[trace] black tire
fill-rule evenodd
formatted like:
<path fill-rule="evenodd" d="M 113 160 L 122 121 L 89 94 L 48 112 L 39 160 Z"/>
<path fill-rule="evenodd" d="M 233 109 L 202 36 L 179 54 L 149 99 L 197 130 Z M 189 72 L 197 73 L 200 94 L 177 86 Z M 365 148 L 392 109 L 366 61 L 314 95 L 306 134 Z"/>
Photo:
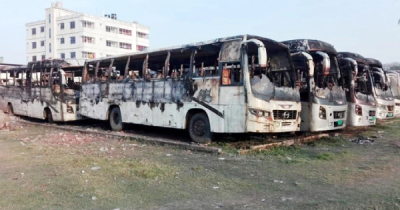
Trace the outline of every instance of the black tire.
<path fill-rule="evenodd" d="M 189 124 L 189 129 L 188 127 L 190 138 L 191 136 L 192 141 L 203 144 L 210 143 L 212 140 L 212 135 L 210 127 L 209 119 L 205 113 L 198 113 L 191 117 Z"/>
<path fill-rule="evenodd" d="M 7 114 L 13 116 L 14 114 L 13 108 L 12 104 L 8 104 L 7 109 Z"/>
<path fill-rule="evenodd" d="M 109 115 L 109 121 L 111 129 L 115 131 L 122 131 L 123 129 L 123 125 L 121 112 L 119 107 L 113 107 Z"/>
<path fill-rule="evenodd" d="M 52 113 L 50 109 L 46 109 L 45 111 L 46 115 L 46 119 L 48 123 L 53 123 L 54 121 L 53 120 Z"/>

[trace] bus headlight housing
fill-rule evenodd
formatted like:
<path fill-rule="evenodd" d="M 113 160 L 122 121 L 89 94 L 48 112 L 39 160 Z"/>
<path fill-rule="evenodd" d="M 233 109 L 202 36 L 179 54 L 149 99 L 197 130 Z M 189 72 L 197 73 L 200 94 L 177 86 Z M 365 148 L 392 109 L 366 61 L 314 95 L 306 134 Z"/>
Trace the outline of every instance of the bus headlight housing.
<path fill-rule="evenodd" d="M 326 119 L 326 109 L 324 107 L 320 106 L 319 115 L 320 119 Z"/>
<path fill-rule="evenodd" d="M 358 105 L 355 106 L 355 111 L 356 115 L 362 116 L 362 107 Z"/>
<path fill-rule="evenodd" d="M 266 111 L 259 110 L 255 109 L 249 109 L 250 113 L 255 116 L 258 117 L 269 117 L 271 116 L 270 112 Z"/>

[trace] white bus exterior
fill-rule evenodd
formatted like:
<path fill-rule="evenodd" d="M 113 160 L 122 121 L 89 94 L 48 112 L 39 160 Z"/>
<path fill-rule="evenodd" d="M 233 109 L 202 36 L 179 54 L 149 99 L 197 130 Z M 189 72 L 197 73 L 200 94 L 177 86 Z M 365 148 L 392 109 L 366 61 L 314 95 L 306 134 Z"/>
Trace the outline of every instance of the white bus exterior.
<path fill-rule="evenodd" d="M 78 108 L 80 84 L 76 82 L 71 82 L 76 74 L 80 78 L 83 65 L 78 65 L 75 60 L 71 60 L 73 64 L 65 62 L 64 60 L 44 60 L 46 61 L 31 62 L 26 66 L 4 68 L 1 72 L 7 75 L 8 82 L 6 85 L 4 82 L 0 84 L 0 109 L 11 114 L 47 120 L 50 122 L 57 121 L 62 122 L 79 120 L 81 117 L 78 112 Z"/>
<path fill-rule="evenodd" d="M 373 89 L 372 78 L 370 73 L 369 66 L 365 58 L 360 55 L 355 53 L 345 52 L 340 52 L 338 56 L 339 56 L 339 60 L 340 66 L 342 70 L 344 79 L 344 85 L 346 92 L 346 96 L 348 104 L 348 109 L 347 126 L 368 126 L 376 124 L 376 105 L 375 100 L 373 96 Z"/>
<path fill-rule="evenodd" d="M 377 111 L 376 117 L 379 119 L 386 119 L 394 117 L 394 109 L 395 103 L 391 89 L 389 85 L 389 79 L 386 73 L 382 67 L 382 63 L 378 60 L 370 58 L 366 58 L 367 61 L 371 70 L 371 73 L 373 81 L 373 90 L 375 101 L 376 101 Z"/>
<path fill-rule="evenodd" d="M 393 96 L 395 104 L 394 111 L 394 117 L 400 117 L 400 72 L 396 71 L 392 71 L 388 70 L 386 72 L 389 79 L 390 86 Z"/>
<path fill-rule="evenodd" d="M 347 104 L 345 96 L 345 92 L 342 86 L 343 82 L 342 74 L 338 65 L 337 53 L 334 47 L 328 43 L 317 40 L 301 39 L 297 40 L 291 40 L 282 42 L 289 47 L 297 74 L 298 85 L 300 86 L 300 93 L 302 106 L 301 117 L 301 131 L 308 131 L 312 132 L 332 130 L 342 129 L 346 126 L 347 112 Z"/>
<path fill-rule="evenodd" d="M 298 131 L 300 126 L 300 118 L 299 114 L 301 107 L 299 93 L 295 86 L 294 71 L 289 52 L 286 46 L 278 42 L 261 37 L 248 35 L 241 35 L 147 52 L 90 60 L 85 64 L 80 104 L 80 111 L 83 116 L 94 119 L 103 120 L 109 120 L 112 130 L 122 130 L 123 123 L 139 124 L 188 130 L 192 140 L 201 143 L 211 142 L 212 133 L 244 133 L 248 132 L 263 133 L 291 132 Z"/>

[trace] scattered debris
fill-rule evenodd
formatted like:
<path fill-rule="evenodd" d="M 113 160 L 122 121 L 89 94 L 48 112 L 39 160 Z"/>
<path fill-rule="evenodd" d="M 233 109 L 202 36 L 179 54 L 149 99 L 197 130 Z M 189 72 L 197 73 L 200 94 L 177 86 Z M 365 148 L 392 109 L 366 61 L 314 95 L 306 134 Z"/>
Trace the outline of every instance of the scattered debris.
<path fill-rule="evenodd" d="M 277 180 L 273 180 L 274 183 L 285 183 L 283 181 Z"/>
<path fill-rule="evenodd" d="M 267 200 L 265 199 L 260 200 L 263 202 L 264 202 Z"/>
<path fill-rule="evenodd" d="M 373 144 L 374 140 L 368 137 L 362 136 L 356 138 L 350 139 L 351 142 L 359 144 Z"/>
<path fill-rule="evenodd" d="M 97 200 L 97 197 L 96 196 L 92 196 L 91 200 L 92 199 L 93 200 Z"/>
<path fill-rule="evenodd" d="M 282 202 L 283 201 L 288 201 L 286 200 L 290 201 L 294 199 L 292 198 L 291 198 L 281 197 Z"/>
<path fill-rule="evenodd" d="M 339 133 L 331 133 L 330 136 L 333 137 L 339 137 Z"/>
<path fill-rule="evenodd" d="M 218 186 L 214 186 L 213 189 L 215 189 L 215 190 L 220 188 Z"/>
<path fill-rule="evenodd" d="M 166 154 L 167 158 L 168 157 L 172 156 L 172 154 Z"/>
<path fill-rule="evenodd" d="M 91 170 L 95 171 L 100 169 L 100 167 L 96 166 L 97 167 L 92 167 Z"/>
<path fill-rule="evenodd" d="M 239 151 L 239 154 L 247 154 L 253 151 L 262 151 L 270 149 L 275 147 L 286 146 L 291 146 L 297 144 L 303 144 L 312 142 L 320 139 L 325 137 L 329 137 L 329 134 L 316 134 L 318 135 L 314 135 L 306 137 L 301 137 L 287 140 L 260 145 L 251 146 L 250 149 L 242 150 Z"/>
<path fill-rule="evenodd" d="M 218 160 L 225 160 L 225 158 L 218 158 Z"/>

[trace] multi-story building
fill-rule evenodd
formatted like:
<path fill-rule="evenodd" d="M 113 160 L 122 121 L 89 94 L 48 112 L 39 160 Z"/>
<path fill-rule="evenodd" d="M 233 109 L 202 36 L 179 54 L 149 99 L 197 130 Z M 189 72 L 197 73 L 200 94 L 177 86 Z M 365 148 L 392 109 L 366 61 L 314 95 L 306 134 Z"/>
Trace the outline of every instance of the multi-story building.
<path fill-rule="evenodd" d="M 63 8 L 62 2 L 52 3 L 51 7 L 46 9 L 45 20 L 28 23 L 26 25 L 26 56 L 28 62 L 48 58 L 79 59 L 83 59 L 109 56 L 147 50 L 149 46 L 149 28 L 136 22 L 129 22 L 117 20 L 117 14 L 106 15 L 101 17 L 71 11 Z"/>

